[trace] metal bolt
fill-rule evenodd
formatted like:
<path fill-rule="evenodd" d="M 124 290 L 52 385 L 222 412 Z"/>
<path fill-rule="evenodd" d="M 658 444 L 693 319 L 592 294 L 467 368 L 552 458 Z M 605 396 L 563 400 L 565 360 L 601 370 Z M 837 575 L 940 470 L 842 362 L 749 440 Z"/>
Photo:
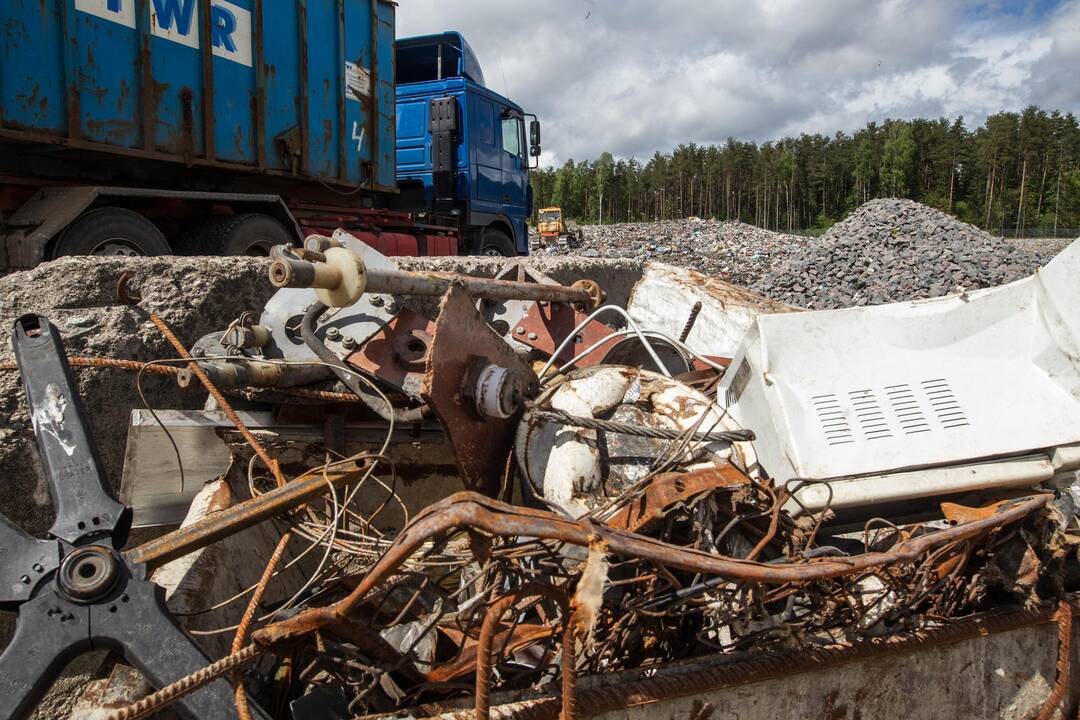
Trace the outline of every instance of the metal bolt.
<path fill-rule="evenodd" d="M 342 336 L 340 330 L 334 327 L 330 327 L 326 332 L 326 338 L 331 341 L 339 341 Z"/>
<path fill-rule="evenodd" d="M 376 295 L 370 299 L 370 304 L 375 307 L 381 307 L 385 304 L 385 300 L 380 296 Z"/>
<path fill-rule="evenodd" d="M 20 581 L 24 584 L 29 584 L 31 581 L 30 577 L 26 575 L 23 575 L 20 579 Z"/>
<path fill-rule="evenodd" d="M 519 335 L 524 335 L 526 330 L 522 327 L 517 327 L 515 332 Z"/>
<path fill-rule="evenodd" d="M 40 573 L 44 571 L 44 570 L 43 566 L 39 563 L 35 563 L 32 567 L 35 572 Z"/>
<path fill-rule="evenodd" d="M 354 350 L 357 346 L 357 341 L 351 336 L 345 336 L 342 341 L 343 347 L 347 350 Z"/>
<path fill-rule="evenodd" d="M 537 333 L 533 332 L 530 332 L 527 337 L 531 341 L 535 341 L 539 338 L 538 337 Z"/>

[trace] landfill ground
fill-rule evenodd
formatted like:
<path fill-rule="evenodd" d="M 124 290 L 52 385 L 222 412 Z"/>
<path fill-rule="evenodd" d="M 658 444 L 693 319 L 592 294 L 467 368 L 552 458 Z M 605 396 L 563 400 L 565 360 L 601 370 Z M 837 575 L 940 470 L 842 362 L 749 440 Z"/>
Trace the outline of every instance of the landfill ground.
<path fill-rule="evenodd" d="M 17 567 L 0 628 L 13 653 L 50 658 L 49 626 L 88 612 L 88 632 L 111 633 L 39 703 L 36 719 L 121 720 L 162 709 L 197 718 L 623 718 L 639 712 L 689 720 L 717 717 L 1069 717 L 1080 701 L 1080 674 L 1072 671 L 1073 615 L 1080 586 L 1080 372 L 1070 328 L 1080 327 L 1080 249 L 1059 241 L 1003 241 L 913 202 L 889 200 L 870 203 L 818 239 L 789 236 L 743 225 L 698 220 L 580 228 L 581 244 L 524 258 L 385 258 L 342 231 L 270 258 L 68 258 L 0 278 L 0 471 L 8 484 L 0 512 L 65 559 L 53 581 L 28 578 L 53 571 L 48 553 Z M 73 547 L 120 568 L 110 586 L 85 589 Z M 40 349 L 61 340 L 73 380 L 55 372 L 61 356 Z M 68 486 L 78 486 L 79 503 L 56 503 Z M 929 699 L 912 707 L 900 699 L 917 690 Z M 44 596 L 58 609 L 34 615 Z"/>

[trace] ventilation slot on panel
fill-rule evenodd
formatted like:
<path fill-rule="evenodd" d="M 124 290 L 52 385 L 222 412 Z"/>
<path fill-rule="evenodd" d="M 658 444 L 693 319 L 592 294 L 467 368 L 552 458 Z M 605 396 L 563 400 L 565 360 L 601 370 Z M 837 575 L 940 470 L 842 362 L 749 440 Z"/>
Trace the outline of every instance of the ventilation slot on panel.
<path fill-rule="evenodd" d="M 921 382 L 922 386 L 934 414 L 944 429 L 951 429 L 969 426 L 970 424 L 955 395 L 946 380 L 942 379 Z"/>
<path fill-rule="evenodd" d="M 920 405 L 910 385 L 902 384 L 903 385 L 886 386 L 885 392 L 902 431 L 908 435 L 930 432 L 931 428 Z"/>
<path fill-rule="evenodd" d="M 734 376 L 733 381 L 726 391 L 725 400 L 728 408 L 735 405 L 741 397 L 749 383 L 751 376 L 751 371 L 750 366 L 745 357 L 740 364 Z"/>
<path fill-rule="evenodd" d="M 866 440 L 873 440 L 889 438 L 893 436 L 891 429 L 877 398 L 871 390 L 862 390 L 848 392 L 852 406 L 853 412 Z"/>
<path fill-rule="evenodd" d="M 854 443 L 855 439 L 836 394 L 829 394 L 811 398 L 828 444 L 832 446 Z"/>

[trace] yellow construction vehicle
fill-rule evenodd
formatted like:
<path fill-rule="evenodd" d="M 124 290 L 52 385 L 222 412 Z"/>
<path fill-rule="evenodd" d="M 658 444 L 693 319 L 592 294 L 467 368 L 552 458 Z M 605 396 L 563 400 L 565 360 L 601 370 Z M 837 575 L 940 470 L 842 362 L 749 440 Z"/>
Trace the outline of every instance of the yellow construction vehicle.
<path fill-rule="evenodd" d="M 548 207 L 540 210 L 537 227 L 540 237 L 540 246 L 545 247 L 560 242 L 567 243 L 570 239 L 570 235 L 563 217 L 561 207 Z"/>

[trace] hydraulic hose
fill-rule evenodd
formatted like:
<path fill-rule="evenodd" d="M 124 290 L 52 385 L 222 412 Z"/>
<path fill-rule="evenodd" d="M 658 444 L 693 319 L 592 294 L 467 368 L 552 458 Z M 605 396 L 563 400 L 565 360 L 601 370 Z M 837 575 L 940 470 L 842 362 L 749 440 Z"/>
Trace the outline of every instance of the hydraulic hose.
<path fill-rule="evenodd" d="M 326 304 L 316 300 L 305 312 L 301 325 L 301 336 L 306 345 L 318 358 L 329 366 L 338 377 L 352 392 L 356 394 L 367 407 L 384 419 L 395 423 L 410 424 L 420 422 L 428 412 L 428 405 L 424 405 L 406 410 L 396 409 L 390 406 L 380 397 L 366 388 L 358 378 L 359 372 L 345 364 L 334 352 L 329 349 L 315 333 L 315 326 L 318 320 L 329 308 Z"/>

